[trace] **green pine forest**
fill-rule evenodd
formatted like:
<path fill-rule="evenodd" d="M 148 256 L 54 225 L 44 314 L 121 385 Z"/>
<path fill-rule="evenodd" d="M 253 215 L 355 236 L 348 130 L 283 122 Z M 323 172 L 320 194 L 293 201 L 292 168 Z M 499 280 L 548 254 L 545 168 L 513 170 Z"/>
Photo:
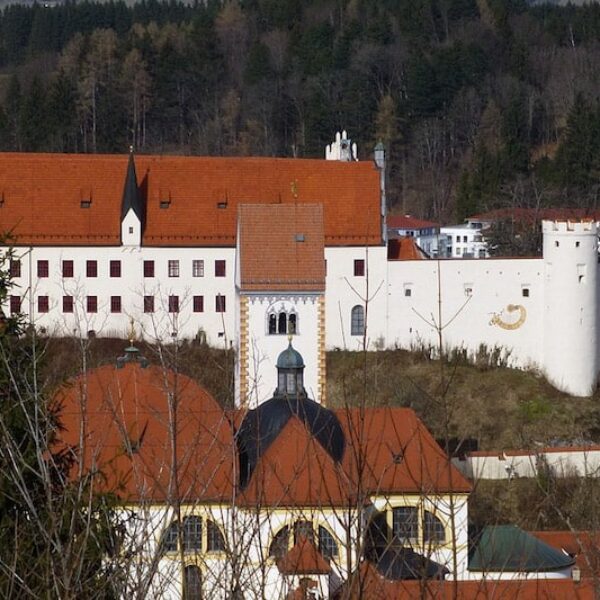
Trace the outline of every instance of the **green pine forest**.
<path fill-rule="evenodd" d="M 600 6 L 529 5 L 523 0 L 208 0 L 191 4 L 145 0 L 132 5 L 113 2 L 68 2 L 50 8 L 39 4 L 7 6 L 0 14 L 0 150 L 13 151 L 126 153 L 132 144 L 136 152 L 230 156 L 321 157 L 336 131 L 344 129 L 358 145 L 359 159 L 369 159 L 375 142 L 382 140 L 388 151 L 388 185 L 391 210 L 443 222 L 460 221 L 467 215 L 494 208 L 516 206 L 563 206 L 597 208 L 600 175 Z"/>

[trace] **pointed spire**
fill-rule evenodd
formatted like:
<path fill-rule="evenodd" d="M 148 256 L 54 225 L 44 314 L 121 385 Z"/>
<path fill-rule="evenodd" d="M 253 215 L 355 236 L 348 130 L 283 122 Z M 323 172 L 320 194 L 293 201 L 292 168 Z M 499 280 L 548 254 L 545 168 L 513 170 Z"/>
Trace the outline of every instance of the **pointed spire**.
<path fill-rule="evenodd" d="M 121 220 L 126 216 L 130 209 L 132 209 L 142 224 L 143 228 L 144 216 L 144 205 L 139 193 L 137 182 L 135 163 L 133 149 L 131 145 L 122 200 Z"/>

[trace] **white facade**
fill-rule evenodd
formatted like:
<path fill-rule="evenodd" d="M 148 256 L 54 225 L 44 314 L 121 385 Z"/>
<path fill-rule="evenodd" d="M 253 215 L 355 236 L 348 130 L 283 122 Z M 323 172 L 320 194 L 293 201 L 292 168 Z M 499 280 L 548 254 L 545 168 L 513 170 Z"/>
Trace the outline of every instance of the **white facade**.
<path fill-rule="evenodd" d="M 20 276 L 14 278 L 13 296 L 19 296 L 22 310 L 36 326 L 51 335 L 86 335 L 93 330 L 97 335 L 127 337 L 133 318 L 136 331 L 148 340 L 203 336 L 210 345 L 228 348 L 234 339 L 234 248 L 183 248 L 124 246 L 118 247 L 16 247 L 12 259 L 20 261 Z M 64 261 L 72 261 L 73 276 L 63 276 Z M 215 275 L 217 261 L 225 261 L 225 276 Z M 120 276 L 111 276 L 111 261 L 120 263 Z M 145 298 L 153 298 L 154 312 L 145 312 Z M 179 312 L 169 309 L 169 297 L 177 298 Z M 144 262 L 152 265 L 154 276 L 144 276 Z M 72 298 L 73 308 L 71 313 L 63 303 L 65 298 Z M 44 307 L 39 298 L 48 298 L 48 310 L 43 312 Z M 110 298 L 120 298 L 120 311 L 116 312 L 116 302 Z M 88 297 L 95 298 L 96 306 L 88 305 Z M 44 269 L 47 261 L 47 276 L 38 276 Z M 216 301 L 220 295 L 226 300 Z M 217 308 L 224 308 L 224 312 L 217 312 Z"/>
<path fill-rule="evenodd" d="M 471 357 L 495 354 L 497 361 L 512 367 L 540 369 L 557 388 L 577 396 L 590 395 L 595 387 L 598 370 L 597 226 L 593 223 L 544 223 L 544 257 L 539 259 L 439 260 L 387 261 L 385 246 L 357 247 L 326 247 L 325 344 L 327 349 L 430 348 L 435 355 L 439 343 L 438 326 L 443 325 L 443 345 L 446 350 L 458 349 Z M 54 335 L 84 335 L 93 330 L 97 335 L 126 337 L 132 318 L 138 331 L 147 339 L 199 336 L 214 346 L 229 347 L 236 342 L 235 248 L 171 248 L 121 246 L 117 247 L 16 247 L 13 258 L 20 260 L 20 276 L 14 278 L 15 287 L 10 294 L 20 296 L 22 309 L 35 325 Z M 264 337 L 266 314 L 276 297 L 253 300 L 254 324 L 252 338 Z M 304 336 L 315 336 L 309 318 L 303 317 L 294 344 L 304 351 Z M 355 307 L 363 307 L 366 329 L 352 330 L 352 312 Z M 110 261 L 120 261 L 121 277 L 110 277 Z M 73 277 L 62 277 L 64 261 L 73 261 Z M 144 261 L 154 261 L 154 277 L 144 277 Z M 144 296 L 154 297 L 154 313 L 144 312 Z M 298 296 L 299 310 L 311 312 L 312 302 Z M 88 277 L 87 261 L 97 261 L 97 277 Z M 63 297 L 73 297 L 73 313 L 63 311 Z M 120 297 L 121 312 L 110 312 L 112 296 Z M 169 312 L 169 296 L 178 298 L 179 312 Z M 318 380 L 308 373 L 308 386 L 318 395 Z M 225 261 L 225 276 L 215 276 L 217 261 Z M 97 298 L 97 312 L 88 311 L 88 296 Z M 38 276 L 44 272 L 38 261 L 48 261 L 48 277 Z M 39 297 L 48 297 L 48 311 L 44 310 Z M 440 279 L 441 299 L 438 303 L 438 275 Z M 266 390 L 274 384 L 265 381 Z"/>
<path fill-rule="evenodd" d="M 489 255 L 486 242 L 482 234 L 481 227 L 477 224 L 466 223 L 461 225 L 445 226 L 441 228 L 441 234 L 446 236 L 446 250 L 448 258 L 487 258 Z"/>
<path fill-rule="evenodd" d="M 582 477 L 600 477 L 600 449 L 597 445 L 584 448 L 543 448 L 537 451 L 528 452 L 524 451 L 516 451 L 492 453 L 488 452 L 472 452 L 461 458 L 454 458 L 452 462 L 465 476 L 473 480 L 484 479 L 511 479 L 517 477 L 536 477 L 541 467 L 550 469 L 553 474 L 559 477 L 577 476 Z"/>

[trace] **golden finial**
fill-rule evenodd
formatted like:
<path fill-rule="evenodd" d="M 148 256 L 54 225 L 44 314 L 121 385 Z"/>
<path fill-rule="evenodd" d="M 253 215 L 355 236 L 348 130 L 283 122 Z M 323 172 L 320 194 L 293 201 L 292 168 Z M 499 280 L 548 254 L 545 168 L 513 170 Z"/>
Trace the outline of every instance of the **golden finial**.
<path fill-rule="evenodd" d="M 130 319 L 130 328 L 128 334 L 130 345 L 134 345 L 133 344 L 136 338 L 136 334 L 134 324 L 134 319 L 132 316 Z"/>

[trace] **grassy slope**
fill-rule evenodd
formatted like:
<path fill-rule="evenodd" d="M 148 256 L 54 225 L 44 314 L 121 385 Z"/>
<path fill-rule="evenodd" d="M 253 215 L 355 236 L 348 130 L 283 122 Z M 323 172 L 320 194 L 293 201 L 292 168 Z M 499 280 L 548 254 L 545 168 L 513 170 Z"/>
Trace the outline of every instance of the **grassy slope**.
<path fill-rule="evenodd" d="M 413 407 L 436 437 L 443 438 L 447 432 L 450 437 L 478 439 L 481 449 L 494 449 L 528 447 L 533 444 L 585 439 L 600 440 L 600 407 L 597 396 L 590 399 L 573 398 L 556 390 L 542 378 L 533 373 L 501 368 L 478 367 L 465 364 L 445 364 L 443 370 L 446 392 L 441 391 L 440 382 L 442 375 L 439 362 L 425 359 L 416 354 L 398 350 L 365 354 L 344 352 L 333 352 L 328 355 L 328 405 L 359 404 L 364 398 L 369 405 L 387 404 Z"/>

